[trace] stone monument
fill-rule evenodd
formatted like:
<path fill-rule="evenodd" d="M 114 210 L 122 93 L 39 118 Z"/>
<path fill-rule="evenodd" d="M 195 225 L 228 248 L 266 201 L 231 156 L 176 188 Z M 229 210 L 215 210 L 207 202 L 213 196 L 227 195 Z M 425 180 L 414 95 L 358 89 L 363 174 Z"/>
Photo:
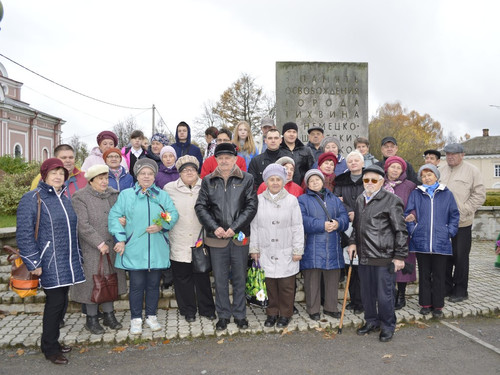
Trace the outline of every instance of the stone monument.
<path fill-rule="evenodd" d="M 368 137 L 368 63 L 322 62 L 276 62 L 276 126 L 281 129 L 283 124 L 290 121 L 297 123 L 299 130 L 299 138 L 305 145 L 308 141 L 308 134 L 307 130 L 311 127 L 320 127 L 324 129 L 325 136 L 335 136 L 341 141 L 341 154 L 345 156 L 354 149 L 354 141 L 358 136 Z"/>

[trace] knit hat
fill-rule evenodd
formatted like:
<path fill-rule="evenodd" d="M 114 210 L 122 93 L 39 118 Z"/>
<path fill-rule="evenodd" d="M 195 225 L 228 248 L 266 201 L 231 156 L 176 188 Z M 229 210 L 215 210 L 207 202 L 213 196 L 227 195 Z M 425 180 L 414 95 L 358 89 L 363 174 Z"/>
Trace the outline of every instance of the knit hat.
<path fill-rule="evenodd" d="M 99 164 L 97 165 L 92 166 L 86 171 L 85 176 L 85 178 L 90 182 L 93 178 L 101 174 L 109 174 L 109 168 L 107 165 Z"/>
<path fill-rule="evenodd" d="M 464 149 L 462 145 L 458 143 L 453 143 L 446 145 L 443 150 L 446 153 L 464 153 Z"/>
<path fill-rule="evenodd" d="M 317 130 L 321 132 L 323 135 L 324 133 L 324 129 L 321 127 L 317 126 L 313 126 L 313 127 L 308 128 L 308 133 L 309 135 L 312 131 Z"/>
<path fill-rule="evenodd" d="M 402 167 L 402 173 L 404 173 L 406 171 L 407 167 L 407 163 L 401 157 L 397 156 L 391 156 L 385 161 L 384 168 L 384 169 L 386 173 L 388 169 L 391 164 L 395 163 L 399 163 Z"/>
<path fill-rule="evenodd" d="M 283 125 L 282 133 L 284 134 L 286 131 L 290 130 L 294 130 L 298 132 L 298 127 L 296 123 L 292 122 L 288 122 Z"/>
<path fill-rule="evenodd" d="M 65 178 L 65 182 L 69 177 L 69 173 L 67 169 L 65 168 L 63 163 L 60 159 L 56 158 L 49 158 L 43 162 L 40 168 L 41 180 L 45 182 L 48 172 L 54 169 L 61 168 L 64 170 Z"/>
<path fill-rule="evenodd" d="M 383 169 L 379 166 L 375 164 L 372 165 L 364 169 L 363 170 L 362 175 L 363 173 L 363 177 L 366 173 L 373 172 L 371 173 L 376 173 L 382 176 L 383 178 L 385 175 L 385 173 Z"/>
<path fill-rule="evenodd" d="M 306 184 L 307 185 L 309 178 L 315 175 L 319 176 L 322 180 L 324 183 L 325 179 L 325 178 L 322 172 L 318 169 L 310 169 L 310 170 L 306 172 L 304 180 Z"/>
<path fill-rule="evenodd" d="M 170 144 L 170 142 L 167 136 L 163 134 L 159 133 L 157 133 L 153 135 L 151 139 L 151 144 L 154 140 L 163 144 L 163 146 L 166 146 Z"/>
<path fill-rule="evenodd" d="M 109 139 L 113 140 L 114 144 L 114 147 L 117 147 L 118 143 L 118 139 L 116 135 L 116 134 L 111 131 L 101 131 L 97 136 L 97 143 L 99 146 L 101 142 L 105 139 Z"/>
<path fill-rule="evenodd" d="M 318 159 L 318 168 L 322 165 L 324 161 L 329 160 L 333 160 L 336 167 L 338 160 L 336 156 L 331 152 L 326 152 L 322 154 L 321 154 Z"/>
<path fill-rule="evenodd" d="M 181 173 L 183 169 L 184 169 L 189 166 L 190 166 L 194 167 L 198 172 L 199 166 L 199 162 L 196 157 L 195 157 L 191 155 L 186 155 L 181 157 L 176 161 L 175 165 L 178 172 Z"/>
<path fill-rule="evenodd" d="M 292 158 L 287 156 L 282 156 L 284 157 L 281 157 L 274 163 L 284 166 L 287 164 L 292 164 L 295 168 L 295 162 Z"/>
<path fill-rule="evenodd" d="M 390 136 L 386 137 L 384 137 L 381 142 L 381 146 L 385 145 L 385 143 L 390 142 L 391 142 L 395 145 L 397 145 L 397 142 L 395 138 Z"/>
<path fill-rule="evenodd" d="M 138 160 L 137 160 L 134 166 L 134 175 L 137 176 L 142 169 L 145 168 L 149 168 L 153 170 L 155 177 L 158 172 L 158 167 L 157 163 L 153 160 L 148 158 L 143 158 Z"/>
<path fill-rule="evenodd" d="M 440 178 L 440 173 L 437 167 L 433 164 L 429 164 L 431 163 L 423 165 L 419 168 L 418 175 L 417 177 L 420 182 L 422 182 L 421 175 L 422 171 L 427 170 L 431 170 L 435 175 L 438 181 Z"/>
<path fill-rule="evenodd" d="M 324 150 L 327 144 L 332 142 L 336 144 L 340 154 L 340 152 L 341 147 L 340 142 L 341 141 L 337 138 L 332 136 L 327 136 L 322 140 L 320 144 L 320 148 Z"/>
<path fill-rule="evenodd" d="M 177 155 L 175 149 L 171 146 L 165 146 L 161 149 L 160 154 L 160 160 L 162 160 L 163 155 L 167 152 L 168 152 L 174 155 L 175 160 L 177 160 Z"/>
<path fill-rule="evenodd" d="M 268 117 L 263 117 L 261 121 L 261 128 L 269 126 L 269 127 L 273 127 L 275 126 L 274 121 L 272 118 Z"/>
<path fill-rule="evenodd" d="M 235 156 L 237 156 L 237 151 L 236 153 L 235 145 L 231 143 L 221 143 L 216 146 L 214 153 L 215 157 L 216 157 L 222 154 L 229 154 Z"/>
<path fill-rule="evenodd" d="M 122 155 L 120 150 L 117 148 L 114 147 L 107 150 L 103 153 L 103 158 L 105 162 L 106 160 L 106 159 L 110 153 L 116 153 L 120 156 L 120 160 L 122 159 Z"/>
<path fill-rule="evenodd" d="M 276 163 L 272 163 L 274 164 L 269 164 L 264 170 L 262 176 L 264 181 L 267 182 L 268 178 L 273 177 L 271 176 L 276 176 L 280 178 L 281 178 L 285 183 L 287 174 L 286 170 L 283 166 Z"/>

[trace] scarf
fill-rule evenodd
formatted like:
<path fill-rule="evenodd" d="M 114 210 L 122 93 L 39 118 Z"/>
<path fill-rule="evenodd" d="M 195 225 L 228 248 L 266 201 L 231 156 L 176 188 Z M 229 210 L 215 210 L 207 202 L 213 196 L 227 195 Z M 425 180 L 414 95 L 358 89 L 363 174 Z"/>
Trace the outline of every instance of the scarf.
<path fill-rule="evenodd" d="M 433 185 L 428 185 L 424 184 L 422 185 L 426 190 L 426 191 L 432 198 L 434 195 L 435 191 L 439 185 L 439 182 L 436 181 Z"/>
<path fill-rule="evenodd" d="M 393 181 L 391 181 L 387 179 L 384 185 L 384 189 L 394 194 L 395 194 L 394 188 L 398 185 L 402 183 L 404 181 L 397 179 L 399 180 Z"/>

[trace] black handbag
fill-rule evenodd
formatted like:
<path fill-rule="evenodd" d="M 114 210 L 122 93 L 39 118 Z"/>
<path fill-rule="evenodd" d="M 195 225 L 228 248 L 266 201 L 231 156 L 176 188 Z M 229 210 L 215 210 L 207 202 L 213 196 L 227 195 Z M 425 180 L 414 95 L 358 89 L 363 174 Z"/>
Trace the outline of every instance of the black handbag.
<path fill-rule="evenodd" d="M 204 228 L 202 227 L 195 246 L 191 247 L 192 253 L 192 257 L 193 273 L 203 273 L 210 272 L 212 269 L 210 255 L 210 250 L 208 246 L 204 242 Z"/>

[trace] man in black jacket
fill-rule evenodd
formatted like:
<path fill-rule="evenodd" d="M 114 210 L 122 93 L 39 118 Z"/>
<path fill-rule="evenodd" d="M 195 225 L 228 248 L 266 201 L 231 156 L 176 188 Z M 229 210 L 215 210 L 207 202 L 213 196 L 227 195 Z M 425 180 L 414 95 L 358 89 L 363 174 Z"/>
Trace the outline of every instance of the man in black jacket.
<path fill-rule="evenodd" d="M 298 138 L 298 127 L 296 123 L 288 122 L 283 125 L 283 139 L 280 148 L 283 154 L 282 156 L 290 156 L 295 162 L 295 171 L 293 176 L 293 180 L 296 184 L 301 185 L 303 181 L 306 172 L 311 168 L 314 163 L 314 157 L 310 148 L 304 145 Z"/>
<path fill-rule="evenodd" d="M 216 325 L 217 331 L 226 329 L 232 314 L 239 329 L 248 329 L 248 321 L 246 317 L 246 304 L 245 291 L 247 263 L 249 250 L 250 224 L 257 211 L 258 202 L 252 175 L 240 170 L 236 164 L 237 154 L 233 144 L 229 143 L 222 143 L 217 145 L 214 154 L 218 164 L 216 170 L 203 178 L 200 192 L 195 207 L 196 214 L 205 231 L 205 244 L 209 246 L 216 291 L 215 305 L 219 319 Z M 232 306 L 229 297 L 229 271 L 232 273 L 233 301 Z"/>
<path fill-rule="evenodd" d="M 248 172 L 253 176 L 256 188 L 258 188 L 263 181 L 262 174 L 264 170 L 268 165 L 276 162 L 280 157 L 284 156 L 280 149 L 280 145 L 282 140 L 279 130 L 273 128 L 268 131 L 266 135 L 265 142 L 267 146 L 266 150 L 257 156 L 253 157 L 248 168 Z"/>
<path fill-rule="evenodd" d="M 350 257 L 358 255 L 359 259 L 359 267 L 358 271 L 360 280 L 362 301 L 365 312 L 365 325 L 357 330 L 358 335 L 362 335 L 382 329 L 379 338 L 381 342 L 386 342 L 392 339 L 396 323 L 394 293 L 396 276 L 396 272 L 404 268 L 404 260 L 408 255 L 407 240 L 408 235 L 403 214 L 403 204 L 400 198 L 382 188 L 384 181 L 384 170 L 375 164 L 363 170 L 363 177 L 364 191 L 356 200 L 353 228 L 349 242 L 348 252 Z"/>
<path fill-rule="evenodd" d="M 384 169 L 385 162 L 388 158 L 392 156 L 396 156 L 398 151 L 398 147 L 396 139 L 393 137 L 389 136 L 383 138 L 381 142 L 381 152 L 383 156 L 383 160 L 376 162 L 377 165 Z M 418 185 L 420 183 L 418 180 L 417 175 L 412 165 L 406 160 L 405 161 L 407 165 L 406 173 L 408 179 Z"/>

